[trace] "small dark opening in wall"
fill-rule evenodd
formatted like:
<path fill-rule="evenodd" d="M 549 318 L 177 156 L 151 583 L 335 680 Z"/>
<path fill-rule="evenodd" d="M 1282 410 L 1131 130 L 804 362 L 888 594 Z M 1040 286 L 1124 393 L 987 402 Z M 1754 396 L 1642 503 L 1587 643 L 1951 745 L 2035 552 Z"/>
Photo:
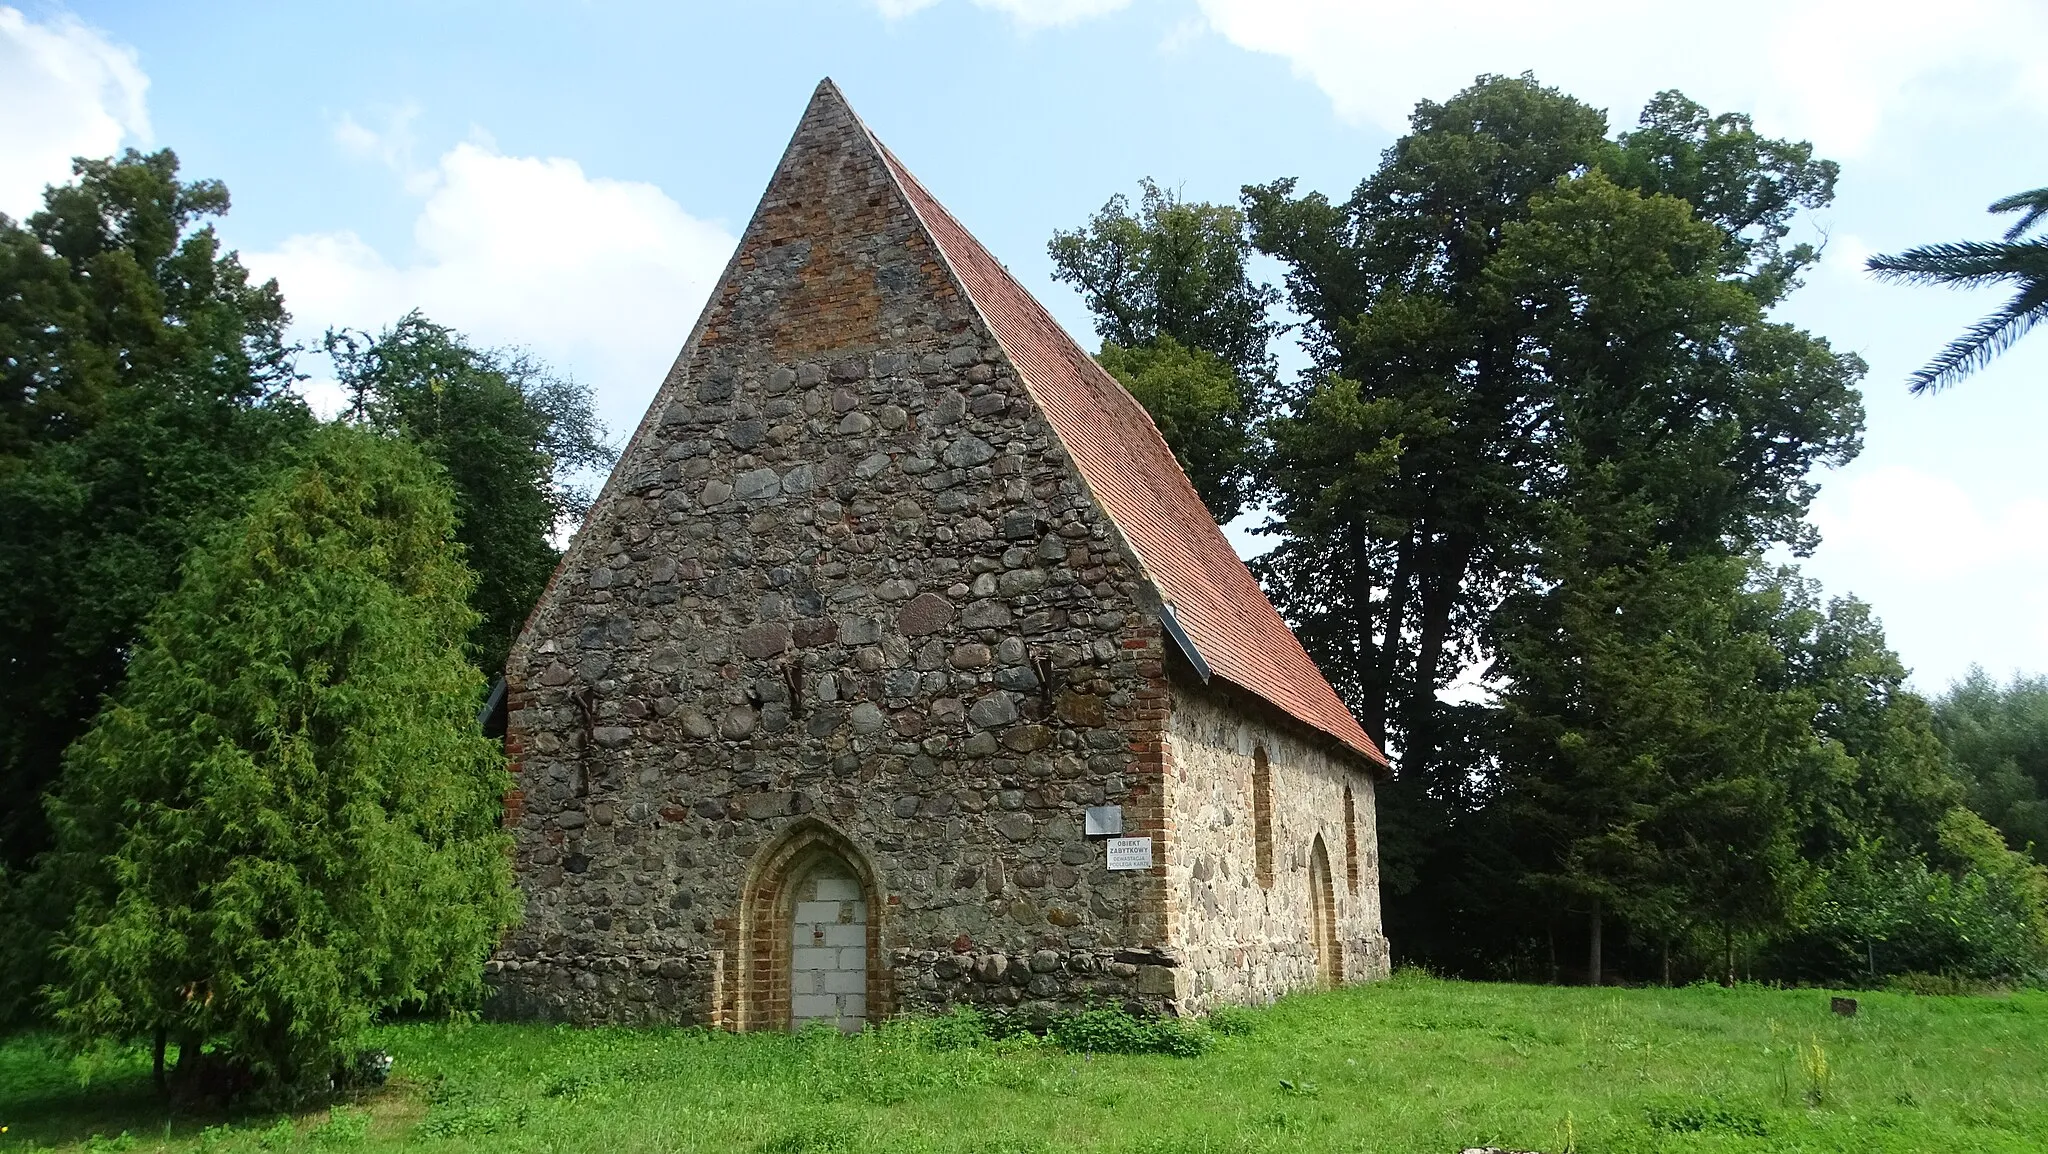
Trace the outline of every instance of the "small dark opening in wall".
<path fill-rule="evenodd" d="M 506 680 L 502 676 L 495 679 L 484 704 L 479 711 L 478 720 L 484 735 L 489 738 L 502 740 L 506 733 L 508 721 L 508 693 Z"/>
<path fill-rule="evenodd" d="M 1256 878 L 1261 887 L 1270 888 L 1274 879 L 1274 844 L 1272 822 L 1271 773 L 1267 752 L 1263 746 L 1257 746 L 1254 751 L 1252 783 Z"/>
<path fill-rule="evenodd" d="M 1343 789 L 1344 825 L 1347 881 L 1349 890 L 1354 895 L 1358 892 L 1360 871 L 1358 848 L 1355 801 L 1351 787 L 1347 784 Z"/>

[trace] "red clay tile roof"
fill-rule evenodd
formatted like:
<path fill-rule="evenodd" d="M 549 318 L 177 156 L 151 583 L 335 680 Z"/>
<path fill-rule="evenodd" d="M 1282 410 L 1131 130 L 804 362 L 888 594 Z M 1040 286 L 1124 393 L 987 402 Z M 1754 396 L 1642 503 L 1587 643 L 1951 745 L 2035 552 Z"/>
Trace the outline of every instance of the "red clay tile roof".
<path fill-rule="evenodd" d="M 1385 757 L 1345 707 L 1219 530 L 1144 408 L 1082 349 L 1034 298 L 885 148 L 874 140 L 906 196 L 1064 444 L 1096 498 L 1136 552 L 1148 574 L 1215 675 L 1252 692 L 1384 767 Z"/>

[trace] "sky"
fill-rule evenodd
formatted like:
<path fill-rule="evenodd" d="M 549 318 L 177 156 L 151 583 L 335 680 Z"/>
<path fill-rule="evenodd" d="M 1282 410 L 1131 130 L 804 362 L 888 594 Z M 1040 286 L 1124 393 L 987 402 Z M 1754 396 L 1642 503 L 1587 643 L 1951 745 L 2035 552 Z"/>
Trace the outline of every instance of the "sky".
<path fill-rule="evenodd" d="M 2048 332 L 2025 340 L 1992 367 L 1937 397 L 1907 396 L 1904 376 L 2000 297 L 1876 284 L 1861 269 L 1867 254 L 2002 232 L 1986 204 L 2048 182 L 2048 7 L 2039 0 L 1722 0 L 1708 8 L 1626 0 L 852 0 L 648 3 L 417 0 L 412 3 L 28 3 L 0 9 L 0 211 L 21 218 L 77 156 L 171 146 L 190 176 L 223 179 L 234 199 L 220 232 L 259 275 L 279 279 L 302 341 L 335 326 L 375 331 L 415 307 L 489 345 L 520 345 L 591 387 L 617 436 L 630 432 L 700 311 L 818 79 L 830 75 L 877 134 L 1090 349 L 1097 344 L 1078 296 L 1051 279 L 1045 241 L 1148 175 L 1196 199 L 1233 200 L 1242 184 L 1288 177 L 1340 199 L 1369 172 L 1418 99 L 1444 99 L 1482 73 L 1532 73 L 1630 124 L 1653 92 L 1676 87 L 1715 110 L 1748 112 L 1766 134 L 1807 139 L 1844 167 L 1836 202 L 1807 224 L 1826 256 L 1780 315 L 1867 359 L 1865 452 L 1850 466 L 1824 474 L 1812 515 L 1824 542 L 1801 566 L 1830 592 L 1872 603 L 1922 691 L 1937 692 L 1977 663 L 1996 675 L 2048 671 Z M 321 399 L 323 364 L 305 357 L 309 396 Z"/>

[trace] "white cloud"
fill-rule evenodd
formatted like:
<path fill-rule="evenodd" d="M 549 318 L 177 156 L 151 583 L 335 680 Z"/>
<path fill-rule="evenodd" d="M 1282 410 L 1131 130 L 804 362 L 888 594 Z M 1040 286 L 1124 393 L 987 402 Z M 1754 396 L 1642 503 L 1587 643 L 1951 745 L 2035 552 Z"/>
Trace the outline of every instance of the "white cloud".
<path fill-rule="evenodd" d="M 418 105 L 409 102 L 383 112 L 381 128 L 367 127 L 346 111 L 334 124 L 333 139 L 345 152 L 360 159 L 373 160 L 406 178 L 408 189 L 419 196 L 431 192 L 437 174 L 433 171 L 416 169 L 414 158 L 417 142 L 413 127 L 421 112 Z"/>
<path fill-rule="evenodd" d="M 1865 471 L 1825 486 L 1810 515 L 1832 556 L 1856 558 L 1873 573 L 1914 582 L 1948 582 L 1998 569 L 2011 569 L 2016 574 L 2036 575 L 2048 560 L 2048 498 L 2016 497 L 1990 508 L 1954 481 L 1905 466 L 1886 466 Z"/>
<path fill-rule="evenodd" d="M 1950 479 L 1903 465 L 1872 468 L 1829 481 L 1814 505 L 1810 518 L 1823 535 L 1821 548 L 1802 567 L 1833 593 L 1853 593 L 1878 608 L 1891 642 L 1915 670 L 1915 682 L 1923 691 L 1937 692 L 1975 663 L 1999 675 L 2015 669 L 2039 670 L 2048 642 L 2048 593 L 2038 576 L 2048 564 L 2048 498 L 1970 489 Z"/>
<path fill-rule="evenodd" d="M 1876 251 L 1858 234 L 1842 232 L 1828 235 L 1822 249 L 1820 264 L 1824 270 L 1848 279 L 1859 286 L 1872 284 L 1866 264 Z"/>
<path fill-rule="evenodd" d="M 413 252 L 394 260 L 351 231 L 297 234 L 272 250 L 244 254 L 257 276 L 278 278 L 300 336 L 313 339 L 329 325 L 375 331 L 415 308 L 487 345 L 521 345 L 594 387 L 601 414 L 616 433 L 630 432 L 693 324 L 737 240 L 718 225 L 695 218 L 651 184 L 592 177 L 568 159 L 506 156 L 479 142 L 449 149 L 425 174 L 405 174 L 408 188 L 424 196 L 413 230 Z"/>
<path fill-rule="evenodd" d="M 1938 4 L 1851 0 L 1722 0 L 1711 9 L 1627 0 L 1441 0 L 1430 5 L 1391 0 L 1196 0 L 1215 31 L 1242 49 L 1280 56 L 1327 94 L 1345 118 L 1399 132 L 1417 98 L 1443 99 L 1483 72 L 1506 74 L 1534 71 L 1541 80 L 1608 108 L 1617 125 L 1629 123 L 1649 94 L 1674 86 L 1714 108 L 1752 111 L 1765 131 L 1814 139 L 1829 155 L 1853 155 L 1870 141 L 1884 118 L 1966 98 L 1978 105 L 2019 100 L 2038 113 L 2048 112 L 2048 58 L 2037 49 L 2048 37 L 2048 7 L 2035 0 L 1951 0 Z"/>
<path fill-rule="evenodd" d="M 70 14 L 60 14 L 45 23 L 30 22 L 18 9 L 0 6 L 0 213 L 22 218 L 40 207 L 44 186 L 69 180 L 71 159 L 76 156 L 102 157 L 114 153 L 125 141 L 146 143 L 151 132 L 144 98 L 148 84 L 133 48 L 117 45 Z"/>
<path fill-rule="evenodd" d="M 1022 28 L 1033 29 L 1063 26 L 1111 13 L 1127 6 L 1131 0 L 972 0 L 977 7 L 1006 14 Z M 941 0 L 872 0 L 875 8 L 888 20 L 900 19 L 938 4 Z"/>

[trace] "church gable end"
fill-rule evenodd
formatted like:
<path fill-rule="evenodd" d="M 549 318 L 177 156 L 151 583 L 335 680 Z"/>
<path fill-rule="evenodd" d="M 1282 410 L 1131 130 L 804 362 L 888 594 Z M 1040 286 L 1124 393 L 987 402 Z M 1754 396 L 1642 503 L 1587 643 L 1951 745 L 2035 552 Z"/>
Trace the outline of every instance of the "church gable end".
<path fill-rule="evenodd" d="M 1157 739 L 1165 718 L 1161 636 L 1134 566 L 1010 363 L 945 266 L 864 130 L 828 84 L 814 98 L 726 275 L 512 655 L 508 744 L 517 765 L 513 826 L 526 918 L 491 964 L 496 1012 L 587 1021 L 691 1021 L 741 1027 L 801 1019 L 834 982 L 839 1016 L 953 1001 L 1073 1003 L 1095 999 L 1164 1001 L 1174 990 L 1144 959 L 1165 940 L 1162 870 L 1111 873 L 1081 830 L 1082 806 L 1123 805 L 1132 833 L 1160 825 Z M 863 889 L 861 930 L 830 928 L 822 898 L 763 903 L 749 893 L 803 894 L 818 878 L 772 876 L 788 832 L 820 822 L 873 861 L 886 896 Z"/>
<path fill-rule="evenodd" d="M 968 1002 L 1034 1014 L 1103 1001 L 1186 1012 L 1385 968 L 1373 861 L 1358 895 L 1329 882 L 1347 795 L 1362 809 L 1370 854 L 1371 773 L 1382 761 L 1206 517 L 1149 418 L 867 132 L 828 81 L 815 94 L 717 288 L 507 662 L 507 745 L 516 777 L 507 807 L 526 916 L 488 965 L 494 1013 L 590 1022 L 687 1022 L 750 1030 L 829 1020 L 851 1029 L 896 1011 Z M 1257 873 L 1240 786 L 1260 749 L 1270 755 L 1272 901 L 1238 881 Z M 1119 806 L 1122 835 L 1151 839 L 1152 868 L 1115 869 L 1084 811 Z M 1186 664 L 1161 626 L 1167 600 L 1217 675 Z"/>

